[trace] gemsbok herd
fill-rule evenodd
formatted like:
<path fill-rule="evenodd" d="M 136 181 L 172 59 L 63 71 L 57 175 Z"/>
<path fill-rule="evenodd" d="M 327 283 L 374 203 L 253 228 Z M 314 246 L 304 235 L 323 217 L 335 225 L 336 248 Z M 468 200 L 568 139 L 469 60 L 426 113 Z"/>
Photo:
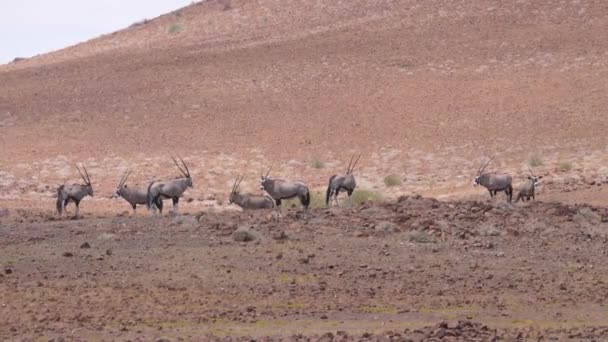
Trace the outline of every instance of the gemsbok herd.
<path fill-rule="evenodd" d="M 239 187 L 243 179 L 242 175 L 237 175 L 229 195 L 228 204 L 236 204 L 244 210 L 272 209 L 278 216 L 282 216 L 281 205 L 283 200 L 298 198 L 303 208 L 307 210 L 311 202 L 311 194 L 309 188 L 304 182 L 270 178 L 271 166 L 266 173 L 260 172 L 260 190 L 266 193 L 257 195 L 240 192 Z M 147 189 L 139 189 L 129 188 L 126 182 L 132 170 L 128 169 L 122 176 L 112 198 L 123 197 L 131 206 L 135 215 L 138 205 L 145 205 L 155 216 L 157 210 L 162 216 L 163 200 L 171 199 L 173 204 L 173 210 L 176 214 L 179 209 L 179 200 L 187 189 L 193 187 L 193 183 L 189 168 L 185 161 L 178 155 L 180 163 L 172 156 L 173 161 L 181 173 L 181 177 L 170 180 L 150 182 Z M 79 215 L 79 205 L 82 199 L 88 195 L 93 197 L 93 188 L 89 174 L 85 166 L 80 167 L 75 166 L 85 184 L 60 185 L 57 190 L 56 208 L 59 215 L 66 214 L 66 205 L 73 201 L 76 207 L 75 216 Z M 354 170 L 361 156 L 356 157 L 352 155 L 345 174 L 341 175 L 332 175 L 329 179 L 325 200 L 325 204 L 329 207 L 333 204 L 339 206 L 338 196 L 341 190 L 347 193 L 348 201 L 347 206 L 353 206 L 352 196 L 357 185 L 354 174 Z M 493 159 L 489 158 L 486 162 L 482 162 L 474 179 L 473 186 L 481 185 L 486 188 L 493 200 L 497 192 L 505 192 L 510 204 L 513 196 L 512 177 L 508 174 L 504 174 L 484 171 Z M 526 181 L 517 194 L 516 201 L 535 200 L 535 189 L 539 184 L 539 180 L 543 176 L 537 176 L 528 168 L 530 174 Z"/>

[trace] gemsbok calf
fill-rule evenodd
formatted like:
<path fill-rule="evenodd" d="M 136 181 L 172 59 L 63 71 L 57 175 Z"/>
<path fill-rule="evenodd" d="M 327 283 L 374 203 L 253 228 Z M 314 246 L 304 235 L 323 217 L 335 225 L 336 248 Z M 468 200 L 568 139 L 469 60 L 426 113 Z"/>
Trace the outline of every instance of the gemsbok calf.
<path fill-rule="evenodd" d="M 528 166 L 530 174 L 526 182 L 520 189 L 516 198 L 516 203 L 521 199 L 523 201 L 529 201 L 530 199 L 535 200 L 535 188 L 540 185 L 539 179 L 543 176 L 536 176 Z"/>

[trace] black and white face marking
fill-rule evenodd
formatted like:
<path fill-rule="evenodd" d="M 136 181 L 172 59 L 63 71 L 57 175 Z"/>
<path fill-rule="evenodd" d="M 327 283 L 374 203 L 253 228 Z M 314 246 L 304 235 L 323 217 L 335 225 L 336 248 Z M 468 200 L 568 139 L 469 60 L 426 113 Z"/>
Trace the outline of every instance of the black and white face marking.
<path fill-rule="evenodd" d="M 260 189 L 263 190 L 265 189 L 265 185 L 268 184 L 268 183 L 270 179 L 271 178 L 267 177 L 262 176 L 261 178 Z"/>
<path fill-rule="evenodd" d="M 473 183 L 473 186 L 476 186 L 480 184 L 480 176 L 476 176 Z"/>
<path fill-rule="evenodd" d="M 538 180 L 543 177 L 542 176 L 538 177 L 533 176 L 529 176 L 528 179 L 533 181 L 533 183 L 535 187 L 540 186 L 541 182 Z"/>

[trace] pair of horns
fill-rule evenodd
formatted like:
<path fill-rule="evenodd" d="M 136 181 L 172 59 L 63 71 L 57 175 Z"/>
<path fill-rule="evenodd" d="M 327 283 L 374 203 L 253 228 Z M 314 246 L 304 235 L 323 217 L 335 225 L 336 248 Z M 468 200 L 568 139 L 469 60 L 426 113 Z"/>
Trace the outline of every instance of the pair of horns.
<path fill-rule="evenodd" d="M 244 176 L 240 175 L 242 176 L 237 175 L 237 178 L 236 178 L 232 188 L 231 193 L 232 194 L 236 193 L 244 177 Z"/>
<path fill-rule="evenodd" d="M 82 167 L 84 171 L 84 174 L 78 166 L 79 165 L 74 164 L 74 165 L 78 171 L 81 177 L 85 183 L 87 185 L 91 185 L 91 183 L 89 175 L 85 166 L 83 164 Z M 86 173 L 86 178 L 85 176 Z"/>
<path fill-rule="evenodd" d="M 182 156 L 177 155 L 181 162 L 183 166 L 183 168 L 181 167 L 173 155 L 171 155 L 172 158 L 175 164 L 180 171 L 186 178 L 190 178 L 191 177 L 190 174 L 189 169 L 187 165 L 181 157 Z"/>
<path fill-rule="evenodd" d="M 123 175 L 118 185 L 118 188 L 122 188 L 124 185 L 129 175 L 131 174 L 132 170 L 133 169 L 128 169 Z"/>
<path fill-rule="evenodd" d="M 361 156 L 361 154 L 359 154 L 359 155 L 353 164 L 353 160 L 355 156 L 355 155 L 352 156 L 350 160 L 349 165 L 348 165 L 346 174 L 349 174 L 353 172 Z M 351 166 L 352 164 L 352 168 Z"/>
<path fill-rule="evenodd" d="M 268 178 L 269 175 L 272 169 L 272 166 L 271 166 L 266 173 L 266 174 L 264 177 L 263 170 L 261 167 L 261 177 L 264 178 Z"/>
<path fill-rule="evenodd" d="M 478 175 L 480 175 L 482 174 L 493 159 L 493 158 L 494 157 L 488 159 L 488 160 L 484 165 L 483 159 L 478 170 Z"/>
<path fill-rule="evenodd" d="M 528 170 L 530 174 L 532 177 L 536 177 L 532 170 L 530 166 L 528 166 Z"/>

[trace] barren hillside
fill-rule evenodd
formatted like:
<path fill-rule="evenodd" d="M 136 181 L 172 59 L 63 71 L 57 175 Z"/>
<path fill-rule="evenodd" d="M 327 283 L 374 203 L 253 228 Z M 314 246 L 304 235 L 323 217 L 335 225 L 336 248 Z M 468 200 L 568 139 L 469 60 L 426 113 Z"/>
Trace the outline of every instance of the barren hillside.
<path fill-rule="evenodd" d="M 103 165 L 108 158 L 119 157 L 129 161 L 154 157 L 166 159 L 170 150 L 207 160 L 226 155 L 241 159 L 256 172 L 260 164 L 251 165 L 246 161 L 307 163 L 313 157 L 341 166 L 355 149 L 364 152 L 363 166 L 380 175 L 392 172 L 412 179 L 430 177 L 439 182 L 458 177 L 469 178 L 482 155 L 497 155 L 496 167 L 519 169 L 531 155 L 539 155 L 550 172 L 562 161 L 574 162 L 574 169 L 598 170 L 606 153 L 608 70 L 608 7 L 601 1 L 356 1 L 234 0 L 230 1 L 204 1 L 129 28 L 59 51 L 0 67 L 0 143 L 3 147 L 2 168 L 14 170 L 15 160 L 22 163 L 66 157 L 68 161 L 93 160 Z M 296 175 L 302 176 L 302 167 L 294 167 Z"/>

